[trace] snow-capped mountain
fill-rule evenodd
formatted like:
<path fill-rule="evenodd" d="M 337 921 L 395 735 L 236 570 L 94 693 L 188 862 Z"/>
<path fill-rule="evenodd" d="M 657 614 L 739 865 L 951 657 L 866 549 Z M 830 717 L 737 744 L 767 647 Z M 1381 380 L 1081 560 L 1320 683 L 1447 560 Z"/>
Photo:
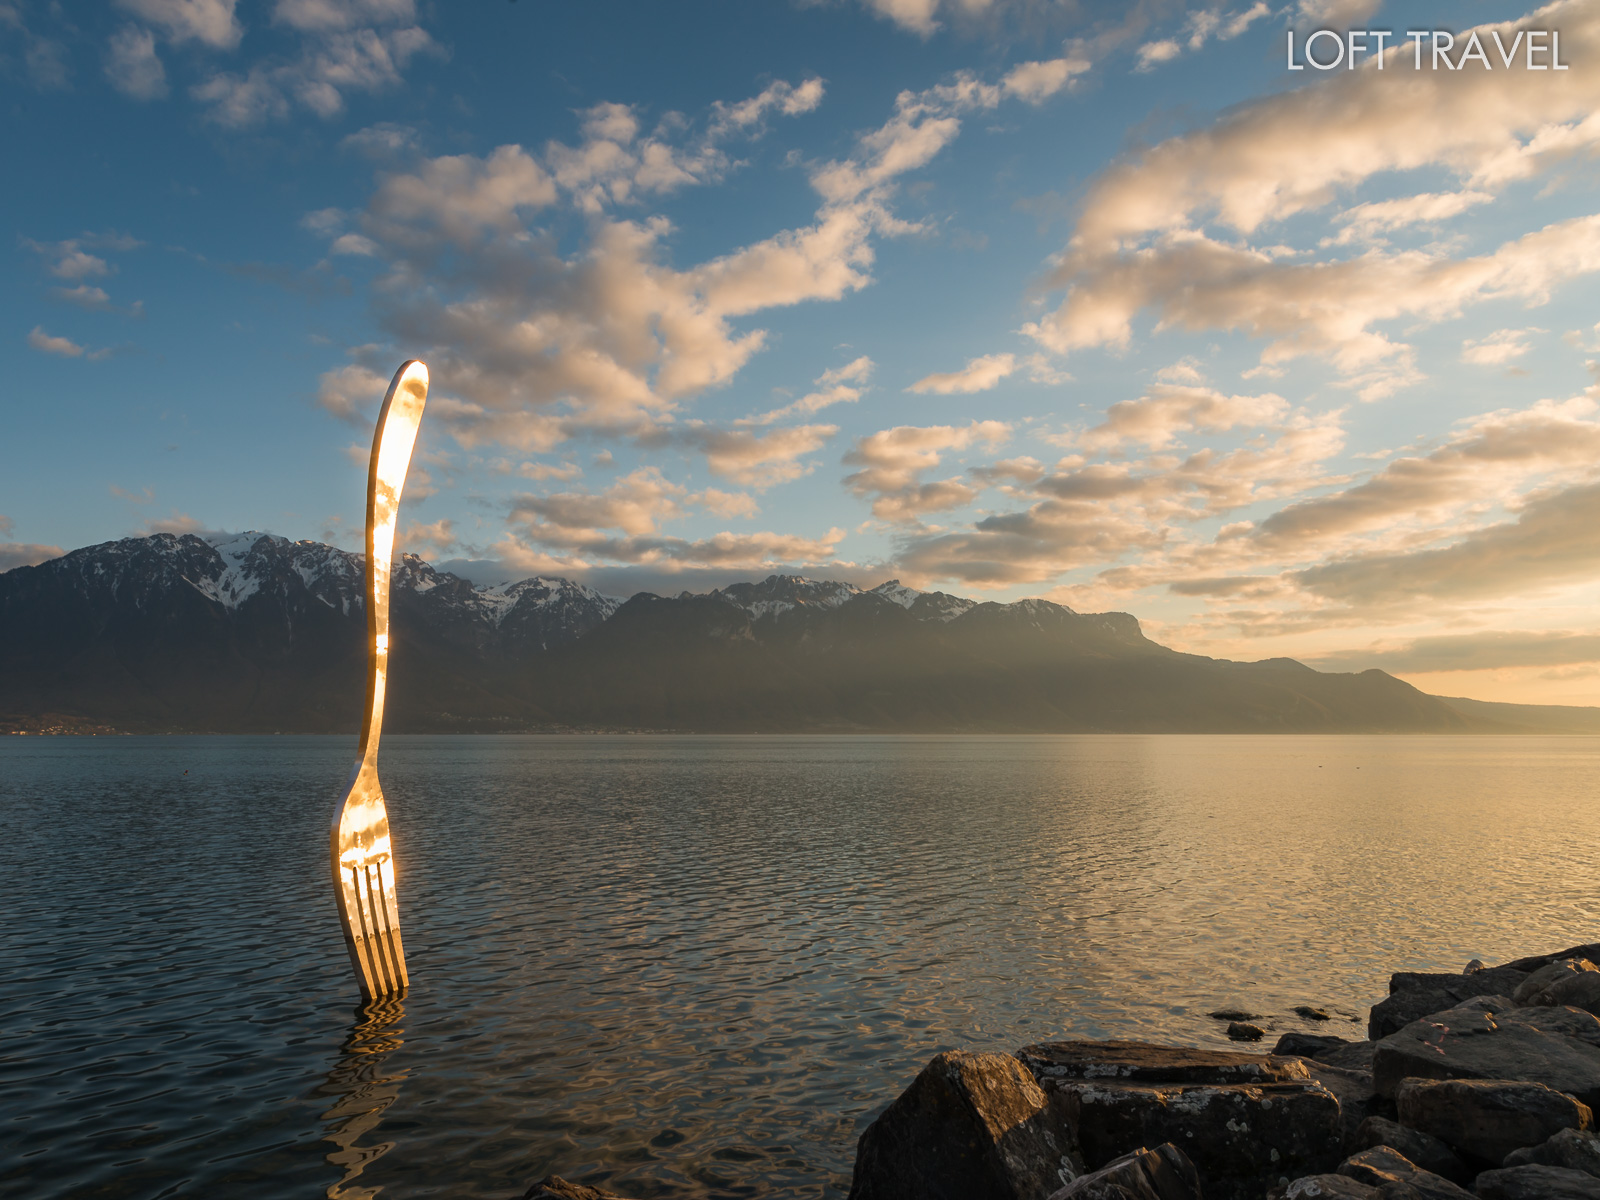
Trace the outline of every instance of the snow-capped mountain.
<path fill-rule="evenodd" d="M 753 621 L 776 620 L 796 610 L 809 611 L 836 609 L 859 597 L 867 597 L 899 606 L 921 620 L 948 622 L 976 605 L 976 601 L 939 592 L 922 592 L 892 580 L 866 591 L 848 582 L 810 580 L 805 577 L 773 574 L 758 583 L 739 583 L 708 594 L 743 610 Z"/>
<path fill-rule="evenodd" d="M 170 595 L 174 588 L 188 588 L 229 614 L 270 605 L 288 614 L 309 600 L 346 617 L 363 611 L 364 556 L 312 541 L 297 541 L 252 531 L 211 539 L 166 533 L 86 547 L 33 569 L 70 580 L 84 595 L 142 607 Z M 538 577 L 480 587 L 438 570 L 415 555 L 397 558 L 392 578 L 392 603 L 425 612 L 430 623 L 459 625 L 472 630 L 483 644 L 506 641 L 543 650 L 573 641 L 610 616 L 622 602 L 567 579 Z"/>
<path fill-rule="evenodd" d="M 1229 663 L 1180 654 L 1149 641 L 1129 613 L 1081 614 L 1043 599 L 988 604 L 888 582 L 866 591 L 850 583 L 777 575 L 699 595 L 610 597 L 570 580 L 539 577 L 480 586 L 409 555 L 396 561 L 392 578 L 392 648 L 386 728 L 397 731 L 593 728 L 737 730 L 1064 730 L 1439 729 L 1460 727 L 1459 713 L 1380 672 L 1327 676 L 1293 662 Z M 41 564 L 0 573 L 0 729 L 351 732 L 360 725 L 366 670 L 362 558 L 324 544 L 246 532 L 213 539 L 163 533 L 88 547 Z"/>

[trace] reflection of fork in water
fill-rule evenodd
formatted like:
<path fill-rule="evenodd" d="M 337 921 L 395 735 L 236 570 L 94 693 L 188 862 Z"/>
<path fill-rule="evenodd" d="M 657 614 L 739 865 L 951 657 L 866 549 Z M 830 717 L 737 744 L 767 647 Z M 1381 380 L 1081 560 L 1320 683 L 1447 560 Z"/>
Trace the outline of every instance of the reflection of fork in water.
<path fill-rule="evenodd" d="M 401 999 L 391 996 L 367 1002 L 356 1010 L 357 1018 L 343 1046 L 340 1057 L 317 1094 L 334 1098 L 322 1118 L 327 1124 L 325 1139 L 338 1147 L 325 1160 L 344 1171 L 341 1179 L 327 1188 L 327 1200 L 374 1200 L 382 1187 L 349 1186 L 369 1165 L 393 1148 L 393 1141 L 358 1145 L 360 1139 L 378 1126 L 385 1111 L 398 1097 L 406 1072 L 384 1073 L 387 1056 L 402 1045 L 404 1005 Z"/>

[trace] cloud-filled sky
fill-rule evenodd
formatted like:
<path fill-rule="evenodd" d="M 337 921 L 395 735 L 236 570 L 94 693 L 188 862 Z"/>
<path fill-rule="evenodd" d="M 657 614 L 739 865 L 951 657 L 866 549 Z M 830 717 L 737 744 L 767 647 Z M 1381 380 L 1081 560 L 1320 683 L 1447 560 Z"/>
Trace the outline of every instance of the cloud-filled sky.
<path fill-rule="evenodd" d="M 11 284 L 0 298 L 8 377 L 0 442 L 0 570 L 131 533 L 254 529 L 357 547 L 370 425 L 390 373 L 409 356 L 428 361 L 434 384 L 403 509 L 402 546 L 480 580 L 559 573 L 613 592 L 699 590 L 776 571 L 1136 613 L 1158 641 L 1244 660 L 1286 655 L 1338 670 L 1381 667 L 1440 694 L 1551 703 L 1600 704 L 1600 0 L 1436 5 L 1349 0 L 1095 3 L 1090 0 L 703 0 L 449 5 L 425 0 L 0 0 L 0 71 L 12 178 L 5 204 Z M 1285 41 L 1322 29 L 1392 29 L 1389 53 L 1349 68 L 1289 70 Z M 1406 29 L 1449 30 L 1457 49 L 1418 71 Z M 1520 49 L 1556 30 L 1563 70 L 1534 70 Z"/>

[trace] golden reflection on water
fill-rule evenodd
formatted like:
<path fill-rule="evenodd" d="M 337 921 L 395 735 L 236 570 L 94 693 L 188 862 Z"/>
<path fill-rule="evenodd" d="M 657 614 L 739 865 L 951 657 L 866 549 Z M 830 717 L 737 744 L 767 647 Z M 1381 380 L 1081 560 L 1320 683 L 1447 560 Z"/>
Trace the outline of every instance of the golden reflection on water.
<path fill-rule="evenodd" d="M 327 1162 L 342 1170 L 342 1177 L 325 1191 L 328 1200 L 375 1200 L 382 1188 L 352 1185 L 364 1170 L 396 1146 L 392 1140 L 362 1144 L 360 1140 L 378 1127 L 386 1110 L 397 1100 L 408 1073 L 404 1069 L 389 1073 L 384 1070 L 389 1056 L 403 1044 L 404 995 L 391 995 L 367 1002 L 356 1009 L 357 1018 L 342 1047 L 340 1057 L 316 1094 L 335 1098 L 321 1118 L 327 1124 L 324 1139 L 338 1148 L 325 1156 Z"/>

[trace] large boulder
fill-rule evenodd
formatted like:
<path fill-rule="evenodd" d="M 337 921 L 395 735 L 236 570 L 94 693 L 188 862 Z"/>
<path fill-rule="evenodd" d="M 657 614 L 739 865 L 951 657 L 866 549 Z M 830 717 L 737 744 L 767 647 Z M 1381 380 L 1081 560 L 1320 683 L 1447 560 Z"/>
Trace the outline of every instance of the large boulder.
<path fill-rule="evenodd" d="M 1338 1173 L 1379 1189 L 1382 1194 L 1400 1193 L 1406 1195 L 1407 1200 L 1472 1200 L 1472 1194 L 1446 1178 L 1423 1169 L 1391 1147 L 1375 1147 L 1350 1156 L 1338 1167 Z"/>
<path fill-rule="evenodd" d="M 1423 1131 L 1412 1129 L 1379 1115 L 1364 1120 L 1347 1146 L 1354 1152 L 1384 1146 L 1392 1148 L 1420 1168 L 1459 1184 L 1469 1183 L 1473 1173 L 1456 1153 L 1443 1141 Z"/>
<path fill-rule="evenodd" d="M 1031 1044 L 1018 1051 L 1016 1056 L 1042 1084 L 1051 1080 L 1076 1079 L 1149 1083 L 1257 1083 L 1302 1082 L 1310 1078 L 1304 1063 L 1291 1057 L 1157 1045 L 1133 1041 L 1114 1040 L 1108 1041 L 1060 1041 Z"/>
<path fill-rule="evenodd" d="M 1378 1094 L 1393 1097 L 1402 1080 L 1409 1078 L 1511 1080 L 1539 1083 L 1574 1096 L 1592 1107 L 1600 1103 L 1600 1048 L 1562 1033 L 1549 1033 L 1522 1019 L 1469 1005 L 1431 1015 L 1380 1041 L 1374 1053 L 1373 1076 Z M 1530 1012 L 1559 1010 L 1520 1010 Z"/>
<path fill-rule="evenodd" d="M 1194 1163 L 1207 1200 L 1255 1200 L 1274 1184 L 1308 1173 L 1329 1170 L 1339 1161 L 1342 1144 L 1339 1101 L 1331 1091 L 1311 1077 L 1303 1060 L 1131 1043 L 1058 1042 L 1029 1045 L 1017 1056 L 1034 1073 L 1075 1135 L 1089 1169 L 1097 1169 L 1140 1147 L 1170 1142 L 1182 1149 Z"/>
<path fill-rule="evenodd" d="M 1600 1014 L 1600 970 L 1589 959 L 1565 959 L 1545 966 L 1531 974 L 1513 993 L 1513 998 L 1520 1006 L 1572 1006 L 1593 1014 Z"/>
<path fill-rule="evenodd" d="M 1192 1163 L 1175 1145 L 1164 1143 L 1153 1150 L 1142 1147 L 1095 1172 L 1080 1177 L 1053 1194 L 1048 1200 L 1202 1200 L 1200 1181 Z"/>
<path fill-rule="evenodd" d="M 1349 1043 L 1343 1046 L 1329 1049 L 1315 1056 L 1318 1061 L 1345 1068 L 1371 1072 L 1376 1043 L 1368 1039 Z"/>
<path fill-rule="evenodd" d="M 1354 1144 L 1356 1132 L 1369 1118 L 1392 1114 L 1392 1105 L 1375 1094 L 1373 1077 L 1370 1071 L 1347 1069 L 1319 1060 L 1305 1060 L 1311 1078 L 1332 1093 L 1340 1103 L 1341 1153 L 1348 1154 L 1368 1147 Z"/>
<path fill-rule="evenodd" d="M 850 1200 L 1043 1200 L 1085 1170 L 1071 1131 L 1030 1073 L 1011 1056 L 953 1051 L 936 1056 L 901 1095 L 864 1131 L 858 1142 Z"/>
<path fill-rule="evenodd" d="M 1531 973 L 1551 963 L 1566 959 L 1586 959 L 1600 963 L 1600 943 L 1590 943 L 1571 947 L 1551 954 L 1527 957 L 1507 963 L 1496 969 L 1521 971 L 1525 974 Z"/>
<path fill-rule="evenodd" d="M 1564 1168 L 1540 1165 L 1524 1165 L 1487 1171 L 1477 1177 L 1474 1188 L 1480 1200 L 1600 1200 L 1600 1181 L 1583 1172 Z"/>
<path fill-rule="evenodd" d="M 1519 1005 L 1547 1005 L 1555 1002 L 1543 995 L 1550 987 L 1586 974 L 1600 974 L 1600 968 L 1586 958 L 1569 958 L 1550 963 L 1533 972 L 1511 992 L 1512 999 Z"/>
<path fill-rule="evenodd" d="M 1295 1032 L 1289 1032 L 1280 1036 L 1272 1051 L 1273 1055 L 1286 1056 L 1299 1056 L 1309 1058 L 1320 1058 L 1325 1053 L 1350 1044 L 1349 1040 L 1335 1036 L 1326 1036 Z"/>
<path fill-rule="evenodd" d="M 1432 1080 L 1412 1078 L 1401 1083 L 1395 1096 L 1400 1123 L 1437 1137 L 1466 1158 L 1498 1166 L 1515 1149 L 1541 1143 L 1563 1128 L 1589 1129 L 1594 1121 L 1590 1107 L 1563 1093 L 1537 1083 L 1501 1080 Z"/>
<path fill-rule="evenodd" d="M 1513 1025 L 1536 1029 L 1546 1033 L 1569 1036 L 1600 1048 L 1600 1019 L 1590 1012 L 1578 1007 L 1568 1006 L 1541 1007 L 1537 1006 L 1495 1012 L 1494 1019 L 1500 1025 Z"/>
<path fill-rule="evenodd" d="M 1502 966 L 1460 975 L 1403 972 L 1392 975 L 1389 983 L 1390 996 L 1369 1010 L 1368 1039 L 1377 1041 L 1430 1014 L 1453 1008 L 1474 997 L 1486 994 L 1510 995 L 1527 977 L 1529 972 Z"/>
<path fill-rule="evenodd" d="M 1532 1164 L 1555 1166 L 1582 1171 L 1600 1179 L 1600 1138 L 1594 1130 L 1582 1131 L 1566 1127 L 1541 1144 L 1522 1148 L 1512 1152 L 1505 1159 L 1505 1166 Z"/>

